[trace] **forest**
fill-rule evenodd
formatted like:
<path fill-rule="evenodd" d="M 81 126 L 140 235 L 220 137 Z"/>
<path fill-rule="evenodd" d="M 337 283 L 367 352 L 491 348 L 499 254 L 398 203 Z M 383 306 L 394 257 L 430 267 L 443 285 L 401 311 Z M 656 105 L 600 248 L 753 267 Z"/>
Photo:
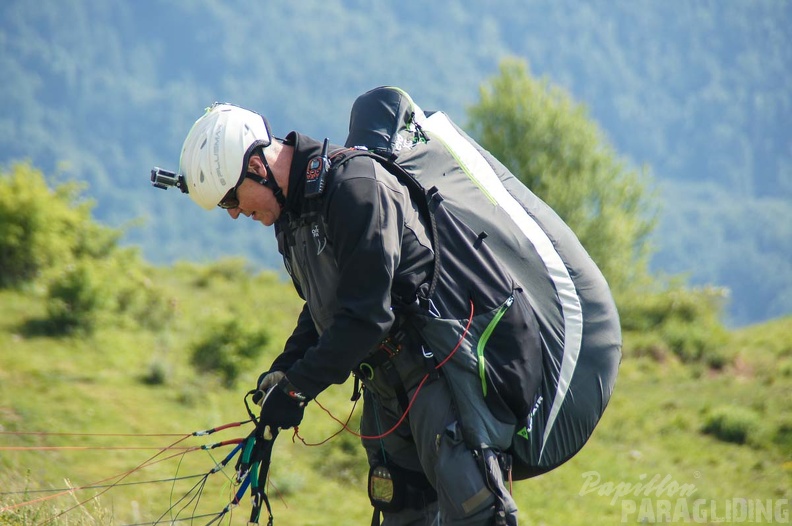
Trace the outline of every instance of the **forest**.
<path fill-rule="evenodd" d="M 222 213 L 204 214 L 189 201 L 151 188 L 147 176 L 154 165 L 177 169 L 181 144 L 192 122 L 215 100 L 233 102 L 265 113 L 279 137 L 293 129 L 342 144 L 354 97 L 377 85 L 396 85 L 408 90 L 422 107 L 444 111 L 464 127 L 470 120 L 468 109 L 479 101 L 481 88 L 507 57 L 524 60 L 532 76 L 568 93 L 600 127 L 624 162 L 650 176 L 661 208 L 651 238 L 653 271 L 728 290 L 725 321 L 735 327 L 792 313 L 792 81 L 792 3 L 781 0 L 747 2 L 685 1 L 670 3 L 645 0 L 631 2 L 501 1 L 474 3 L 456 1 L 384 3 L 349 0 L 256 3 L 237 0 L 106 2 L 99 0 L 11 0 L 0 4 L 0 93 L 5 103 L 0 113 L 0 164 L 28 160 L 47 174 L 53 185 L 66 180 L 85 183 L 95 218 L 108 226 L 124 228 L 123 244 L 140 246 L 146 259 L 158 265 L 179 261 L 208 262 L 223 256 L 244 256 L 259 268 L 281 268 L 272 234 L 251 224 L 234 224 Z"/>

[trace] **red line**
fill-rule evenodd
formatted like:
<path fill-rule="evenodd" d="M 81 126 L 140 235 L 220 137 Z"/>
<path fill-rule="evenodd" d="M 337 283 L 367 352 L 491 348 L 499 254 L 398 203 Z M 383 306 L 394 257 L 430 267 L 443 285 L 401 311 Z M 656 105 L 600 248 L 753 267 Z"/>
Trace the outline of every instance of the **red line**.
<path fill-rule="evenodd" d="M 342 425 L 342 429 L 346 430 L 358 438 L 373 440 L 382 439 L 395 431 L 402 423 L 406 418 L 415 401 L 420 390 L 428 379 L 430 375 L 427 373 L 419 383 L 407 407 L 401 417 L 392 428 L 379 435 L 369 436 L 363 435 L 349 428 L 347 424 L 343 422 L 336 417 L 316 400 L 314 400 L 320 408 L 324 410 L 333 420 Z M 461 336 L 456 345 L 446 358 L 435 366 L 435 370 L 438 370 L 449 361 L 452 356 L 456 353 L 468 333 L 474 314 L 474 305 L 472 301 L 470 303 L 471 308 L 470 315 L 465 328 Z M 333 438 L 337 433 L 329 437 Z M 320 443 L 328 441 L 326 440 Z"/>
<path fill-rule="evenodd" d="M 0 431 L 0 435 L 29 435 L 52 436 L 97 436 L 120 437 L 172 437 L 176 436 L 181 437 L 183 433 L 165 434 L 142 434 L 120 433 L 77 433 L 55 432 L 24 432 Z"/>
<path fill-rule="evenodd" d="M 15 451 L 24 451 L 28 450 L 33 451 L 39 450 L 43 451 L 50 450 L 161 450 L 186 450 L 193 449 L 193 447 L 184 446 L 174 447 L 130 447 L 98 446 L 0 446 L 0 450 Z"/>

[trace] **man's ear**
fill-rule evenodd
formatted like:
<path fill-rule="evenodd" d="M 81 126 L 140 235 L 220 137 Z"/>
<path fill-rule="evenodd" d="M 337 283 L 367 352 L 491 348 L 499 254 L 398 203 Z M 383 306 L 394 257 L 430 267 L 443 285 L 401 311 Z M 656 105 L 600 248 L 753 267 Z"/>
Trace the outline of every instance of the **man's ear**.
<path fill-rule="evenodd" d="M 251 155 L 251 156 L 248 162 L 247 171 L 255 173 L 262 176 L 266 177 L 266 174 L 261 175 L 261 171 L 264 170 L 264 165 L 260 158 L 256 155 Z"/>

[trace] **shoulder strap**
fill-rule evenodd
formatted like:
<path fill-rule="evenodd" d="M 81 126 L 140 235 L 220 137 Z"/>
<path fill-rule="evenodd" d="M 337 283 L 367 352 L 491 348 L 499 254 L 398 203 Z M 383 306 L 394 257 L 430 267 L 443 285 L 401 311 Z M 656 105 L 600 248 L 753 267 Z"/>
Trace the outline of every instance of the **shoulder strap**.
<path fill-rule="evenodd" d="M 355 157 L 364 156 L 372 158 L 407 187 L 411 198 L 418 208 L 419 212 L 430 227 L 430 233 L 434 259 L 432 277 L 429 290 L 425 298 L 419 298 L 420 306 L 430 312 L 434 311 L 430 303 L 436 287 L 441 267 L 441 250 L 437 243 L 438 237 L 437 226 L 433 210 L 444 200 L 435 186 L 426 191 L 421 183 L 395 160 L 395 155 L 384 155 L 378 152 L 364 149 L 352 148 L 335 152 L 330 158 L 330 165 L 329 170 L 334 170 Z"/>
<path fill-rule="evenodd" d="M 330 170 L 334 170 L 355 157 L 364 156 L 369 157 L 375 160 L 393 175 L 403 184 L 407 187 L 411 198 L 419 206 L 419 212 L 427 218 L 431 215 L 428 205 L 428 197 L 438 190 L 434 187 L 427 191 L 419 181 L 396 162 L 394 155 L 385 155 L 375 151 L 355 148 L 350 148 L 335 152 L 330 158 Z"/>

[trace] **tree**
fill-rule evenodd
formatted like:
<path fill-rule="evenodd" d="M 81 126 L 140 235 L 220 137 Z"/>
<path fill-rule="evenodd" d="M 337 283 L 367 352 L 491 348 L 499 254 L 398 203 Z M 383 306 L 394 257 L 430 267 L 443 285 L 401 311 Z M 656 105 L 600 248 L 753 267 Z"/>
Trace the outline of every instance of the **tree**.
<path fill-rule="evenodd" d="M 648 177 L 645 171 L 639 172 L 626 166 L 625 162 L 619 159 L 596 124 L 590 120 L 584 107 L 574 103 L 567 94 L 547 81 L 532 78 L 525 61 L 508 59 L 501 63 L 500 74 L 480 89 L 480 101 L 468 109 L 470 133 L 538 196 L 554 209 L 574 231 L 604 274 L 617 295 L 648 276 L 648 245 L 646 240 L 653 227 L 656 207 L 647 191 Z"/>
<path fill-rule="evenodd" d="M 79 186 L 74 183 L 66 183 L 50 188 L 41 172 L 27 163 L 16 163 L 7 171 L 0 171 L 0 283 L 0 287 L 16 286 L 33 280 L 56 266 L 65 266 L 80 257 L 105 257 L 114 247 L 122 232 L 98 225 L 91 218 L 92 203 L 80 199 Z"/>
<path fill-rule="evenodd" d="M 724 358 L 717 352 L 726 337 L 719 318 L 722 308 L 723 291 L 711 288 L 689 289 L 677 280 L 651 276 L 648 269 L 648 236 L 654 227 L 656 208 L 653 196 L 648 193 L 648 174 L 630 168 L 620 159 L 582 106 L 574 104 L 567 94 L 547 81 L 532 79 L 525 63 L 511 58 L 501 63 L 500 74 L 480 90 L 481 101 L 469 109 L 472 134 L 538 196 L 554 209 L 573 230 L 608 280 L 620 309 L 622 329 L 631 339 L 632 352 L 662 359 L 672 353 L 684 361 L 702 361 L 714 367 L 723 367 Z"/>

